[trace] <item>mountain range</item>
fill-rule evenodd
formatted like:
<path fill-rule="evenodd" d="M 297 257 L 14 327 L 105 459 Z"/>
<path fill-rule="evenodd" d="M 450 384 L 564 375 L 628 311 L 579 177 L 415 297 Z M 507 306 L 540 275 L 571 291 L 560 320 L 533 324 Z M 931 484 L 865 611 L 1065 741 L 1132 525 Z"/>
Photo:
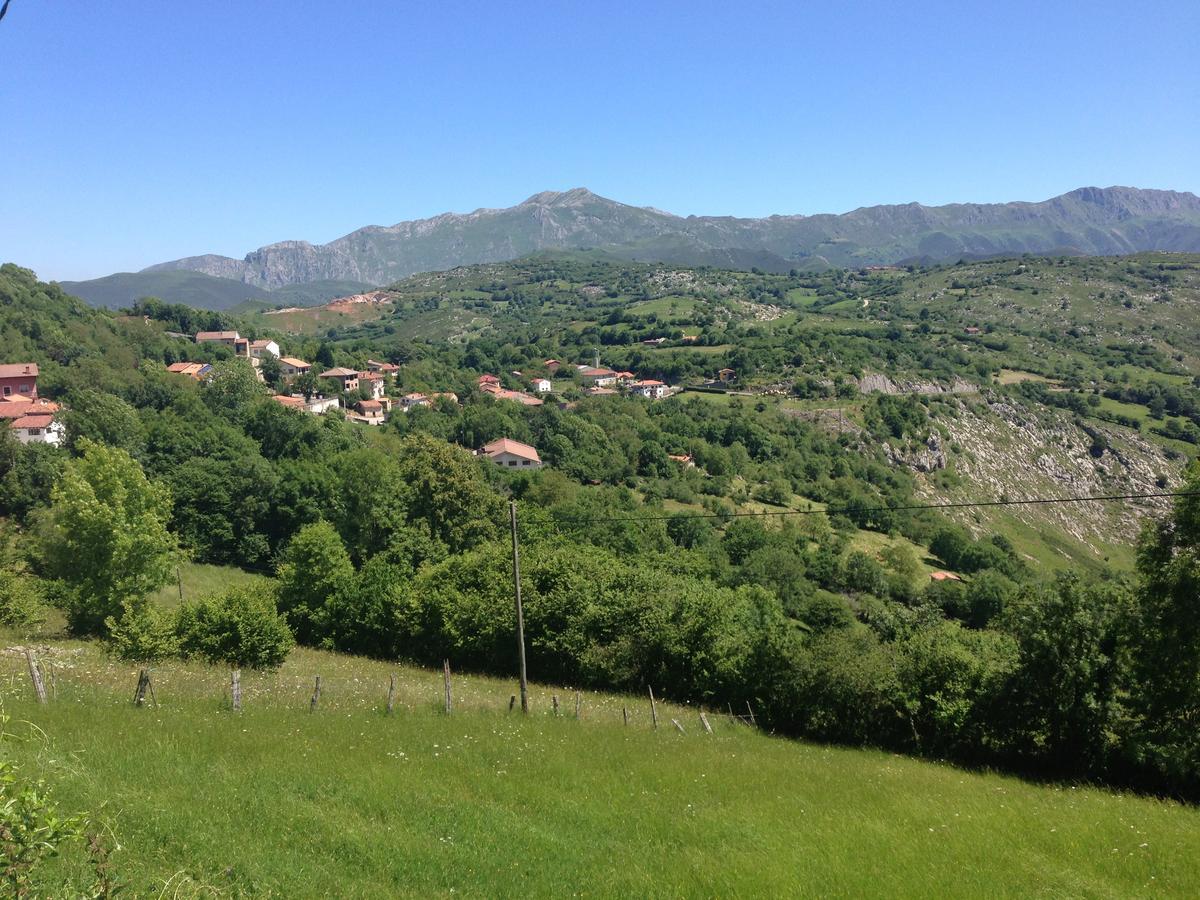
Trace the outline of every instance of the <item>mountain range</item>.
<path fill-rule="evenodd" d="M 915 203 L 866 207 L 842 214 L 775 215 L 764 218 L 674 215 L 653 208 L 629 206 L 597 195 L 584 188 L 537 193 L 514 207 L 445 214 L 388 226 L 368 226 L 323 245 L 294 240 L 264 246 L 239 259 L 209 254 L 160 263 L 137 273 L 124 273 L 90 281 L 64 283 L 62 287 L 98 305 L 123 305 L 146 294 L 221 309 L 255 297 L 285 303 L 321 302 L 330 291 L 389 284 L 414 273 L 511 259 L 542 250 L 594 250 L 622 259 L 775 271 L 931 262 L 1022 253 L 1108 255 L 1151 250 L 1200 252 L 1200 198 L 1192 193 L 1122 187 L 1084 187 L 1045 201 L 927 206 Z"/>

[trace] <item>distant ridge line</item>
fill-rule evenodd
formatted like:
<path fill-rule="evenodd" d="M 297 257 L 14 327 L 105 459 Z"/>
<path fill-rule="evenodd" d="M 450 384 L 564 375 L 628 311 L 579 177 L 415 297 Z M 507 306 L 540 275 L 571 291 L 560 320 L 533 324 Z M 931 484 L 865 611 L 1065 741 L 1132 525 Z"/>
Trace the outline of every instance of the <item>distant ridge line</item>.
<path fill-rule="evenodd" d="M 266 290 L 329 281 L 385 286 L 414 273 L 445 270 L 465 265 L 502 262 L 543 250 L 601 250 L 619 259 L 779 271 L 899 264 L 911 260 L 935 262 L 1047 252 L 1108 256 L 1146 251 L 1200 252 L 1200 197 L 1188 192 L 1117 187 L 1082 187 L 1048 200 L 990 204 L 960 203 L 932 206 L 915 203 L 864 207 L 838 214 L 776 215 L 760 218 L 721 216 L 680 216 L 649 207 L 630 206 L 581 188 L 534 193 L 516 206 L 450 213 L 388 226 L 369 225 L 322 245 L 296 239 L 265 245 L 238 259 L 212 254 L 193 256 L 153 265 L 136 274 L 193 271 Z"/>

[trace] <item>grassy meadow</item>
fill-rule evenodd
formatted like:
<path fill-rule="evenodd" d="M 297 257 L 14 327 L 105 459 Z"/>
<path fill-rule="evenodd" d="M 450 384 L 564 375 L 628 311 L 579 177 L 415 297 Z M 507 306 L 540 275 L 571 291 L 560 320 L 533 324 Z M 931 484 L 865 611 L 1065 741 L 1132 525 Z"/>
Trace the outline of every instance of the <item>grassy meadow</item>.
<path fill-rule="evenodd" d="M 131 708 L 135 667 L 108 660 L 91 644 L 62 641 L 44 655 L 53 660 L 58 698 L 45 708 L 33 704 L 22 658 L 0 655 L 0 696 L 9 719 L 0 752 L 51 783 L 65 810 L 91 810 L 120 844 L 112 859 L 131 896 L 743 896 L 1194 896 L 1200 884 L 1200 811 L 1175 804 L 1081 787 L 1042 786 L 868 750 L 839 749 L 774 738 L 714 716 L 715 735 L 704 735 L 694 708 L 660 705 L 660 729 L 653 731 L 644 699 L 585 693 L 577 722 L 572 691 L 536 686 L 529 718 L 506 712 L 511 682 L 456 674 L 453 715 L 441 712 L 441 674 L 308 650 L 296 651 L 278 674 L 244 676 L 245 710 L 237 715 L 226 709 L 226 670 L 174 662 L 154 670 L 158 708 Z M 383 713 L 389 673 L 399 674 L 395 714 Z M 324 677 L 320 708 L 307 711 L 314 675 Z M 80 863 L 70 854 L 52 863 L 59 877 Z M 559 718 L 550 713 L 552 692 L 563 700 Z"/>

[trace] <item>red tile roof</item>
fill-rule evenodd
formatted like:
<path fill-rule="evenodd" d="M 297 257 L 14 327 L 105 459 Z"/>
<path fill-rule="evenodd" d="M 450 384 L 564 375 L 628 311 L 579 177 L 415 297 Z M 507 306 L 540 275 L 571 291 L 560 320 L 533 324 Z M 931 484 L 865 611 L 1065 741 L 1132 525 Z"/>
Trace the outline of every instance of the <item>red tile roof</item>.
<path fill-rule="evenodd" d="M 47 428 L 54 422 L 54 415 L 28 415 L 17 419 L 11 423 L 11 427 L 15 429 L 34 428 Z"/>
<path fill-rule="evenodd" d="M 59 411 L 59 406 L 53 402 L 43 401 L 33 401 L 27 400 L 23 402 L 0 402 L 0 419 L 18 419 L 28 415 L 35 415 L 53 413 Z"/>
<path fill-rule="evenodd" d="M 0 364 L 0 378 L 18 378 L 24 376 L 28 376 L 37 377 L 39 371 L 36 363 L 14 363 L 12 364 Z"/>
<path fill-rule="evenodd" d="M 930 574 L 930 579 L 937 581 L 948 581 L 946 580 L 959 581 L 963 580 L 959 576 L 953 573 L 942 571 L 936 571 Z"/>
<path fill-rule="evenodd" d="M 171 373 L 182 374 L 197 378 L 207 369 L 211 368 L 210 364 L 197 362 L 178 362 L 169 365 L 167 368 Z"/>
<path fill-rule="evenodd" d="M 506 453 L 533 461 L 540 462 L 540 458 L 536 449 L 529 445 L 507 438 L 500 438 L 485 445 L 480 450 L 481 454 L 491 457 Z"/>
<path fill-rule="evenodd" d="M 236 331 L 203 331 L 197 333 L 195 337 L 196 342 L 211 341 L 240 340 L 240 334 Z"/>

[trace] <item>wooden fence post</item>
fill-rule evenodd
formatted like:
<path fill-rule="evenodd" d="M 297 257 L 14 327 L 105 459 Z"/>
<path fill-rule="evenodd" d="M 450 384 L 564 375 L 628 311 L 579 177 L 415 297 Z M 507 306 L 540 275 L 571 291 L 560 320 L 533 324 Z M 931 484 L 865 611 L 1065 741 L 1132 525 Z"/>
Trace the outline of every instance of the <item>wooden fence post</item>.
<path fill-rule="evenodd" d="M 580 692 L 576 691 L 575 696 L 575 718 L 578 720 L 581 716 L 581 696 Z"/>
<path fill-rule="evenodd" d="M 443 664 L 444 692 L 444 703 L 446 716 L 452 714 L 451 670 L 448 659 L 444 659 Z"/>
<path fill-rule="evenodd" d="M 315 679 L 314 691 L 310 700 L 310 713 L 315 712 L 318 707 L 321 693 L 321 676 L 316 674 Z"/>
<path fill-rule="evenodd" d="M 242 701 L 240 679 L 240 669 L 236 668 L 232 670 L 231 679 L 231 697 L 232 709 L 235 711 L 240 711 L 242 707 Z"/>
<path fill-rule="evenodd" d="M 516 694 L 510 696 L 510 700 L 508 706 L 508 712 L 511 713 L 514 709 L 516 701 Z"/>
<path fill-rule="evenodd" d="M 746 701 L 746 704 L 750 719 L 752 727 L 756 727 L 756 722 L 754 714 L 751 706 L 749 701 Z"/>
<path fill-rule="evenodd" d="M 140 707 L 144 705 L 147 689 L 149 688 L 150 678 L 147 670 L 143 668 L 139 672 L 133 703 L 135 707 Z"/>
<path fill-rule="evenodd" d="M 559 700 L 557 695 L 553 693 L 552 698 L 552 706 L 553 714 L 557 716 L 559 713 Z"/>
<path fill-rule="evenodd" d="M 673 724 L 682 735 L 686 733 L 683 727 L 680 722 L 676 719 L 672 717 L 671 721 Z"/>
<path fill-rule="evenodd" d="M 658 720 L 656 708 L 656 704 L 653 692 L 652 687 L 648 687 L 650 700 L 653 730 L 657 730 L 658 726 Z"/>
<path fill-rule="evenodd" d="M 710 735 L 713 735 L 713 730 L 704 711 L 700 711 L 699 717 L 702 725 L 706 733 Z"/>
<path fill-rule="evenodd" d="M 394 709 L 395 691 L 396 677 L 394 673 L 390 674 L 389 688 L 387 697 L 386 710 L 387 714 L 392 714 Z"/>
<path fill-rule="evenodd" d="M 626 706 L 622 706 L 623 724 L 628 727 L 628 714 Z"/>
<path fill-rule="evenodd" d="M 47 703 L 47 696 L 44 682 L 31 648 L 25 648 L 25 654 L 30 676 L 34 689 L 37 702 L 43 705 Z"/>

